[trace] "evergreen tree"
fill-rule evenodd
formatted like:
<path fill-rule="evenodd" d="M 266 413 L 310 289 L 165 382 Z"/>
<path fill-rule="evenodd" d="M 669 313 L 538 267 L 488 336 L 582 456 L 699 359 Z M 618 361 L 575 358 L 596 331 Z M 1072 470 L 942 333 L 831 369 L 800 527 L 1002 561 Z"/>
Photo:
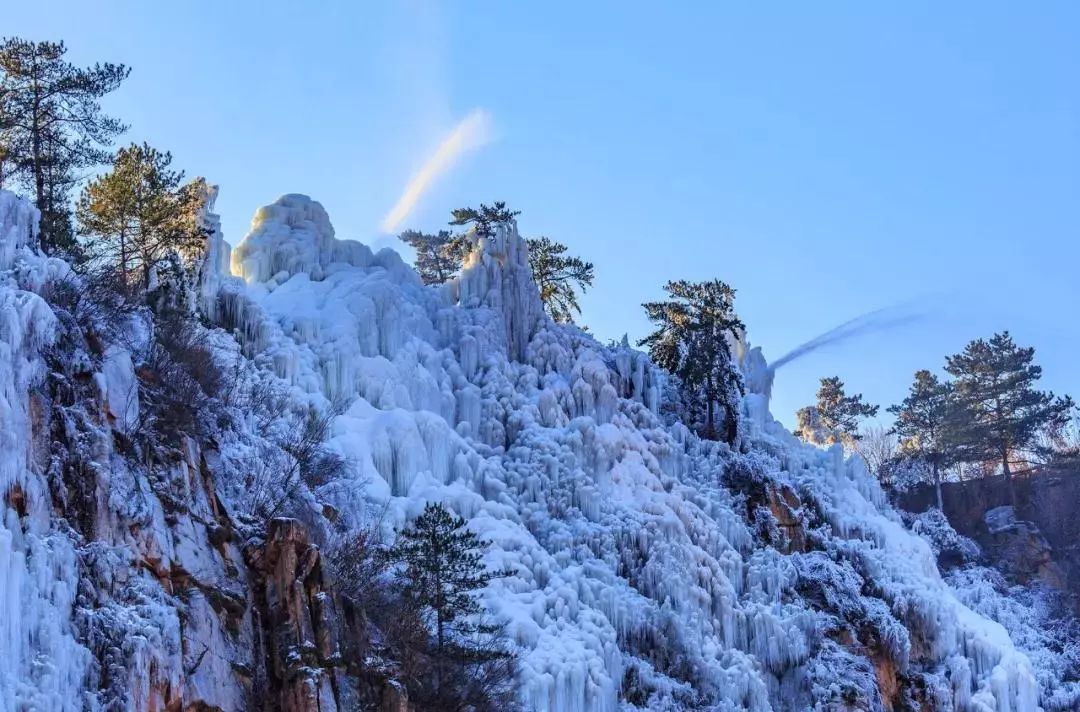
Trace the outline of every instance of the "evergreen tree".
<path fill-rule="evenodd" d="M 947 358 L 946 371 L 954 377 L 957 402 L 963 410 L 962 429 L 959 436 L 966 461 L 997 460 L 1013 494 L 1011 459 L 1031 445 L 1040 431 L 1049 424 L 1067 418 L 1073 402 L 1067 398 L 1055 398 L 1052 393 L 1036 390 L 1035 385 L 1041 377 L 1042 368 L 1034 363 L 1034 348 L 1017 346 L 1008 332 L 1004 331 L 990 338 L 971 341 L 961 353 Z"/>
<path fill-rule="evenodd" d="M 465 520 L 453 514 L 440 504 L 428 504 L 422 514 L 401 533 L 391 553 L 392 558 L 405 564 L 407 585 L 406 595 L 417 605 L 430 612 L 435 635 L 435 654 L 438 659 L 468 658 L 483 653 L 487 648 L 474 644 L 476 636 L 495 634 L 500 629 L 476 621 L 483 611 L 476 597 L 477 590 L 486 586 L 497 575 L 485 570 L 480 553 L 482 543 L 476 534 L 467 529 Z"/>
<path fill-rule="evenodd" d="M 415 267 L 424 284 L 442 284 L 454 277 L 461 268 L 467 253 L 467 243 L 448 231 L 441 231 L 433 235 L 414 230 L 406 230 L 398 238 L 413 247 L 416 253 Z"/>
<path fill-rule="evenodd" d="M 1071 406 L 1068 411 L 1062 417 L 1047 424 L 1042 430 L 1038 437 L 1036 445 L 1040 454 L 1049 466 L 1059 468 L 1077 469 L 1080 464 L 1080 410 L 1069 397 L 1067 401 Z"/>
<path fill-rule="evenodd" d="M 658 366 L 667 370 L 679 379 L 680 394 L 702 436 L 708 439 L 721 439 L 719 425 L 723 425 L 723 440 L 734 444 L 738 426 L 738 400 L 743 391 L 742 378 L 732 361 L 728 338 L 737 338 L 744 326 L 734 313 L 733 304 L 735 290 L 720 280 L 702 282 L 671 281 L 664 288 L 672 299 L 644 304 L 648 318 L 657 325 L 657 329 L 638 343 L 649 347 L 650 356 Z M 723 409 L 722 417 L 716 412 Z"/>
<path fill-rule="evenodd" d="M 476 234 L 480 237 L 489 237 L 494 234 L 495 225 L 511 222 L 521 211 L 512 211 L 507 208 L 505 202 L 497 201 L 491 206 L 481 203 L 479 209 L 468 207 L 453 210 L 450 225 L 459 226 L 471 225 L 475 227 Z"/>
<path fill-rule="evenodd" d="M 68 204 L 69 191 L 79 178 L 78 170 L 108 162 L 110 155 L 107 149 L 114 138 L 127 128 L 120 122 L 103 114 L 98 100 L 117 88 L 130 72 L 125 66 L 105 63 L 81 69 L 64 60 L 66 49 L 63 43 L 39 42 L 10 38 L 0 44 L 0 188 L 8 178 L 15 178 L 31 190 L 35 204 L 42 213 L 42 245 L 46 250 L 73 249 L 75 245 Z"/>
<path fill-rule="evenodd" d="M 418 518 L 402 532 L 390 553 L 391 559 L 405 564 L 405 609 L 425 612 L 434 631 L 431 653 L 434 686 L 418 680 L 410 688 L 410 697 L 421 709 L 454 711 L 497 712 L 516 709 L 514 656 L 499 636 L 502 627 L 482 622 L 483 610 L 475 594 L 499 574 L 485 571 L 479 551 L 482 543 L 476 535 L 467 529 L 465 520 L 452 514 L 440 504 L 429 504 Z"/>
<path fill-rule="evenodd" d="M 577 300 L 577 289 L 584 293 L 587 287 L 591 286 L 594 278 L 594 268 L 592 263 L 584 261 L 578 257 L 566 255 L 567 247 L 546 237 L 528 239 L 529 253 L 529 262 L 533 278 L 539 287 L 541 299 L 550 316 L 557 322 L 573 323 L 574 314 L 580 314 L 580 307 Z"/>
<path fill-rule="evenodd" d="M 816 405 L 802 409 L 797 413 L 804 436 L 813 441 L 834 442 L 839 441 L 849 446 L 860 439 L 859 422 L 863 417 L 872 417 L 877 414 L 879 407 L 865 403 L 861 394 L 850 396 L 846 395 L 843 382 L 837 376 L 821 379 L 816 398 Z M 824 437 L 818 435 L 810 436 L 809 427 L 825 430 Z M 808 425 L 803 425 L 804 420 Z"/>
<path fill-rule="evenodd" d="M 933 374 L 925 369 L 916 372 L 908 394 L 901 403 L 890 407 L 887 411 L 895 416 L 893 430 L 901 439 L 901 448 L 904 453 L 918 458 L 928 464 L 935 489 L 938 509 L 943 510 L 941 479 L 942 470 L 950 465 L 956 455 L 956 425 L 958 421 L 950 382 L 943 383 Z"/>
<path fill-rule="evenodd" d="M 199 180 L 182 186 L 183 172 L 170 170 L 172 155 L 143 144 L 120 149 L 111 171 L 97 178 L 85 187 L 78 201 L 77 214 L 81 233 L 88 237 L 87 249 L 92 259 L 117 268 L 125 284 L 131 284 L 130 272 L 137 269 L 143 289 L 149 285 L 153 269 L 173 251 L 185 256 L 203 246 L 205 232 L 197 217 L 203 194 Z"/>

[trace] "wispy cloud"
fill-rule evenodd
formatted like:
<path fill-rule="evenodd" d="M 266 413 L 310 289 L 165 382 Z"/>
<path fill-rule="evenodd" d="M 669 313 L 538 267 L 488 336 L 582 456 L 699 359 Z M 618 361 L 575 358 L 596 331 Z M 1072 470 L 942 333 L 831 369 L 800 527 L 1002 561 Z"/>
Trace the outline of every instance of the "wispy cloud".
<path fill-rule="evenodd" d="M 926 316 L 922 310 L 917 310 L 914 301 L 877 309 L 854 318 L 802 344 L 770 364 L 771 370 L 775 371 L 790 362 L 813 351 L 849 340 L 867 333 L 887 330 L 921 320 Z"/>
<path fill-rule="evenodd" d="M 477 108 L 464 117 L 452 131 L 448 134 L 418 172 L 410 180 L 398 200 L 384 218 L 380 226 L 382 231 L 386 233 L 396 232 L 412 212 L 431 185 L 451 168 L 462 156 L 487 144 L 493 139 L 492 122 L 489 113 L 482 109 Z"/>

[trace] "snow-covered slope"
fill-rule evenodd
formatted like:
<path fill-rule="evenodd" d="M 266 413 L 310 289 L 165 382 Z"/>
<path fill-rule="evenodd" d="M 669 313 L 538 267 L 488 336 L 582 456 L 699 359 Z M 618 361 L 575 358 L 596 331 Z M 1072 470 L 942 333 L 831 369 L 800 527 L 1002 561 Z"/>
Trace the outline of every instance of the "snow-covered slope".
<path fill-rule="evenodd" d="M 477 241 L 460 278 L 440 288 L 426 287 L 396 253 L 336 239 L 323 207 L 301 195 L 288 195 L 257 212 L 250 232 L 231 254 L 231 276 L 223 273 L 228 247 L 215 230 L 199 280 L 200 310 L 218 328 L 208 336 L 225 359 L 238 357 L 248 378 L 273 376 L 289 386 L 292 402 L 335 411 L 330 443 L 349 467 L 302 493 L 312 530 L 380 526 L 388 537 L 431 500 L 446 502 L 490 543 L 486 563 L 514 574 L 491 582 L 485 600 L 521 650 L 520 697 L 528 710 L 711 709 L 721 710 L 905 709 L 1025 711 L 1038 709 L 1054 680 L 1039 684 L 1027 657 L 1015 648 L 1004 628 L 964 607 L 939 575 L 930 546 L 904 527 L 859 459 L 798 443 L 768 412 L 769 371 L 759 350 L 738 349 L 747 384 L 737 449 L 700 440 L 659 414 L 666 376 L 626 343 L 604 346 L 572 326 L 555 325 L 544 316 L 528 267 L 525 244 L 512 223 Z M 93 546 L 52 515 L 47 479 L 30 455 L 34 384 L 44 376 L 39 352 L 56 328 L 49 307 L 36 293 L 65 266 L 39 256 L 26 245 L 34 215 L 24 204 L 0 193 L 0 377 L 4 454 L 0 469 L 0 494 L 18 484 L 22 505 L 8 495 L 0 506 L 0 708 L 15 709 L 33 699 L 44 709 L 78 708 L 97 649 L 71 624 L 79 548 Z M 183 646 L 184 666 L 160 651 L 152 666 L 188 704 L 196 699 L 239 700 L 247 686 L 229 678 L 229 664 L 190 670 L 186 629 L 169 631 L 169 596 L 149 593 L 140 600 L 144 639 Z M 253 488 L 254 429 L 220 437 L 212 457 L 193 458 L 212 496 L 189 492 L 193 510 L 244 511 Z M 229 583 L 251 606 L 240 557 L 224 548 L 214 554 L 205 534 L 191 534 L 156 559 L 180 560 L 204 582 L 233 570 Z M 206 623 L 204 648 L 223 660 L 239 656 L 258 666 L 247 632 L 230 637 Z M 132 365 L 123 359 L 101 370 L 103 398 L 122 389 Z M 110 534 L 109 545 L 144 560 L 145 541 Z M 144 511 L 150 530 L 177 527 L 150 502 Z M 148 702 L 132 693 L 127 707 L 148 710 Z M 253 626 L 249 609 L 239 626 Z"/>

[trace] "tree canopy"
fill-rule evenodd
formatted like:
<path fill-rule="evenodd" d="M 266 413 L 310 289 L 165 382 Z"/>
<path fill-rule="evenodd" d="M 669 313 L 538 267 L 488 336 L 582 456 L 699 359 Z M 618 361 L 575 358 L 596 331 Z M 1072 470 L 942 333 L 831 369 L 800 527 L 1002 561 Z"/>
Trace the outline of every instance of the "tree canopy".
<path fill-rule="evenodd" d="M 941 470 L 958 459 L 956 432 L 957 416 L 952 384 L 942 382 L 927 369 L 916 372 L 908 394 L 901 403 L 890 407 L 888 411 L 895 416 L 893 430 L 900 439 L 900 446 L 903 453 L 917 457 L 927 463 L 931 470 L 939 509 L 943 508 L 941 485 Z"/>
<path fill-rule="evenodd" d="M 466 521 L 439 504 L 427 504 L 421 515 L 402 531 L 390 553 L 391 559 L 405 564 L 405 597 L 411 604 L 428 613 L 434 636 L 432 653 L 435 681 L 434 687 L 420 686 L 415 691 L 425 709 L 504 709 L 512 700 L 512 653 L 498 638 L 502 626 L 482 621 L 483 610 L 477 592 L 502 573 L 487 571 L 480 555 L 483 543 L 466 525 Z"/>
<path fill-rule="evenodd" d="M 34 42 L 17 38 L 9 38 L 0 43 L 0 188 L 11 178 L 29 189 L 42 216 L 42 247 L 47 250 L 64 249 L 71 250 L 76 247 L 70 219 L 69 196 L 71 190 L 81 178 L 80 170 L 109 162 L 111 141 L 126 129 L 126 125 L 102 112 L 99 99 L 117 88 L 130 72 L 124 65 L 107 63 L 81 69 L 65 60 L 66 48 L 63 42 Z"/>
<path fill-rule="evenodd" d="M 594 277 L 594 265 L 568 253 L 568 247 L 547 237 L 528 238 L 529 256 L 529 263 L 533 278 L 539 288 L 541 300 L 550 316 L 557 322 L 573 323 L 575 315 L 581 312 L 577 297 L 578 289 L 583 293 L 592 285 Z"/>
<path fill-rule="evenodd" d="M 183 253 L 200 248 L 206 236 L 196 217 L 203 197 L 200 180 L 182 186 L 183 172 L 171 170 L 172 156 L 145 144 L 134 144 L 119 151 L 112 169 L 87 185 L 80 196 L 77 207 L 77 216 L 81 233 L 88 238 L 87 249 L 92 258 L 105 265 L 114 267 L 126 282 L 136 270 L 143 288 L 148 286 L 153 268 L 171 252 Z"/>
<path fill-rule="evenodd" d="M 443 284 L 458 273 L 466 255 L 466 243 L 449 231 L 443 230 L 435 234 L 424 233 L 416 230 L 405 230 L 398 238 L 415 249 L 416 256 L 414 265 L 424 284 Z"/>
<path fill-rule="evenodd" d="M 843 382 L 838 376 L 821 378 L 815 405 L 800 409 L 797 414 L 800 435 L 811 442 L 831 443 L 840 442 L 850 446 L 860 439 L 859 425 L 862 418 L 875 417 L 880 407 L 866 403 L 861 394 L 847 396 Z"/>
<path fill-rule="evenodd" d="M 1067 419 L 1073 404 L 1070 398 L 1055 398 L 1053 393 L 1036 390 L 1035 385 L 1042 375 L 1042 368 L 1034 363 L 1034 348 L 1017 346 L 1007 330 L 989 338 L 970 341 L 962 352 L 948 357 L 945 370 L 955 379 L 955 396 L 963 414 L 962 420 L 958 421 L 958 439 L 967 459 L 997 460 L 1010 484 L 1013 458 L 1033 444 L 1040 430 L 1050 424 Z"/>
<path fill-rule="evenodd" d="M 481 237 L 491 236 L 494 232 L 495 225 L 507 223 L 513 220 L 521 212 L 508 209 L 504 201 L 497 201 L 492 205 L 480 204 L 479 208 L 466 207 L 452 210 L 450 225 L 457 226 L 471 225 L 475 227 L 476 234 Z"/>
<path fill-rule="evenodd" d="M 738 420 L 738 400 L 743 391 L 741 375 L 733 363 L 728 338 L 738 338 L 744 326 L 734 312 L 735 290 L 720 280 L 693 282 L 669 281 L 664 287 L 671 299 L 643 304 L 648 318 L 657 325 L 656 330 L 640 341 L 639 345 L 648 346 L 650 355 L 657 365 L 669 371 L 679 379 L 679 390 L 686 416 L 704 438 L 734 442 L 737 436 Z"/>

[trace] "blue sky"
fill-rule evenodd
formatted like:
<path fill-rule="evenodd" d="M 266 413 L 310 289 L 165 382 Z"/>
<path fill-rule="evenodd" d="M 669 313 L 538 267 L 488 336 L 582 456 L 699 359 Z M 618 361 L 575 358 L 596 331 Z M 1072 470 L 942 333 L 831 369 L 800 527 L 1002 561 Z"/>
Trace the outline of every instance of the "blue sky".
<path fill-rule="evenodd" d="M 1008 327 L 1020 342 L 1036 346 L 1046 387 L 1080 396 L 1080 36 L 1080 4 L 1071 2 L 741 3 L 373 3 L 187 2 L 50 1 L 6 6 L 2 34 L 67 41 L 74 62 L 119 61 L 133 66 L 131 78 L 106 104 L 133 126 L 127 137 L 173 151 L 178 166 L 222 185 L 218 205 L 228 240 L 238 243 L 255 209 L 285 192 L 306 192 L 326 205 L 340 237 L 391 245 L 377 227 L 410 178 L 456 122 L 477 106 L 491 114 L 496 141 L 463 159 L 427 193 L 407 224 L 432 231 L 442 225 L 451 207 L 501 199 L 520 209 L 523 232 L 556 237 L 596 264 L 597 284 L 583 299 L 584 321 L 600 338 L 640 337 L 649 329 L 638 303 L 659 297 L 664 280 L 721 278 L 738 289 L 737 306 L 753 341 L 773 358 L 860 312 L 902 303 L 923 318 L 796 360 L 778 373 L 772 410 L 789 424 L 794 410 L 812 399 L 819 376 L 836 374 L 874 403 L 896 402 L 918 367 L 937 368 L 969 339 Z"/>

